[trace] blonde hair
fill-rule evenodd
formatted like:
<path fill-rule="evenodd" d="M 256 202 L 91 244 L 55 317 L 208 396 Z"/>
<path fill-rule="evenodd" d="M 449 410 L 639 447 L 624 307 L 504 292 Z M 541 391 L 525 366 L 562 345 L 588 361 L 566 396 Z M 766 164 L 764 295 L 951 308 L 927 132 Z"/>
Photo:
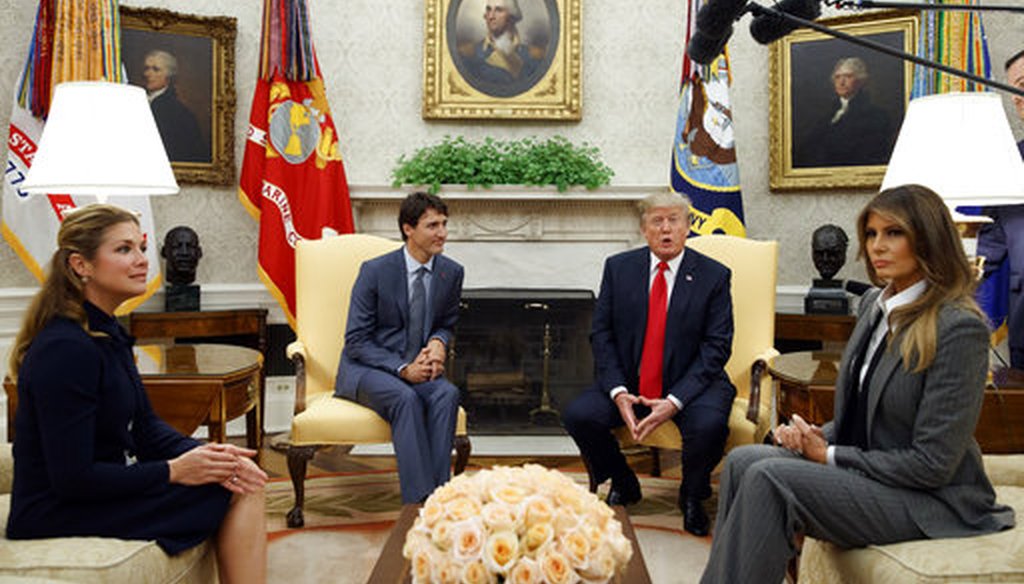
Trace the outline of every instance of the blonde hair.
<path fill-rule="evenodd" d="M 690 199 L 684 194 L 675 192 L 667 188 L 651 194 L 638 202 L 638 207 L 640 214 L 640 221 L 642 226 L 647 214 L 653 209 L 658 208 L 679 208 L 683 210 L 684 214 L 689 214 L 691 203 Z"/>
<path fill-rule="evenodd" d="M 865 206 L 857 220 L 857 230 L 859 241 L 858 259 L 868 259 L 866 233 L 869 215 L 876 214 L 894 222 L 903 229 L 922 274 L 928 283 L 927 289 L 917 300 L 894 310 L 890 316 L 891 327 L 905 332 L 899 346 L 905 369 L 920 372 L 929 367 L 935 357 L 938 314 L 943 305 L 950 304 L 984 317 L 973 296 L 976 283 L 973 269 L 965 256 L 960 238 L 946 205 L 935 192 L 924 186 L 913 184 L 890 188 L 880 193 Z M 869 277 L 876 286 L 886 285 L 878 276 L 871 262 L 865 260 L 865 267 Z"/>
<path fill-rule="evenodd" d="M 56 317 L 65 317 L 78 323 L 88 332 L 86 313 L 83 308 L 84 296 L 84 283 L 70 265 L 69 258 L 76 253 L 88 260 L 93 260 L 109 228 L 122 223 L 132 222 L 138 225 L 139 221 L 134 213 L 114 205 L 92 204 L 75 210 L 66 215 L 57 235 L 58 250 L 52 256 L 47 277 L 30 304 L 12 349 L 8 374 L 15 380 L 22 361 L 35 336 Z"/>

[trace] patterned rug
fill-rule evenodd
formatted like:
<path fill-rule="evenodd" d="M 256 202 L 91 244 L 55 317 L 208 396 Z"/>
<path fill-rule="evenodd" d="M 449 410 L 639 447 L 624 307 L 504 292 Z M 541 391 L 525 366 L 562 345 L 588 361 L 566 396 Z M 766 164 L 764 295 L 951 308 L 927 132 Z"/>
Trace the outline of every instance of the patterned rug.
<path fill-rule="evenodd" d="M 399 513 L 401 505 L 397 475 L 393 470 L 352 474 L 335 474 L 315 476 L 306 480 L 305 528 L 287 529 L 284 516 L 293 504 L 293 491 L 289 479 L 276 479 L 267 486 L 267 514 L 269 550 L 269 582 L 310 583 L 329 582 L 361 584 L 366 581 Z M 631 520 L 637 533 L 641 551 L 653 581 L 659 584 L 682 584 L 698 581 L 709 551 L 710 539 L 695 537 L 683 531 L 681 515 L 676 504 L 678 479 L 641 477 L 644 500 L 629 509 Z M 577 482 L 586 485 L 586 474 L 568 473 Z"/>

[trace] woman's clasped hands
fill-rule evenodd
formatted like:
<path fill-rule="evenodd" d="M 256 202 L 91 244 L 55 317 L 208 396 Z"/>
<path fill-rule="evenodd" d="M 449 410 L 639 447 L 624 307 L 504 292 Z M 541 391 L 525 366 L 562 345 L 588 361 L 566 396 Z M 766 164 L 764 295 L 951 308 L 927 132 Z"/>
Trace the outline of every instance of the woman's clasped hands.
<path fill-rule="evenodd" d="M 776 444 L 812 461 L 824 464 L 827 460 L 827 442 L 820 427 L 816 425 L 808 424 L 799 414 L 794 414 L 789 424 L 778 426 L 773 433 Z"/>
<path fill-rule="evenodd" d="M 263 487 L 268 478 L 265 472 L 257 466 L 252 457 L 256 455 L 256 451 L 229 444 L 208 443 L 188 451 L 168 462 L 170 473 L 170 482 L 186 485 L 199 485 L 211 483 L 217 483 L 233 493 L 242 494 L 256 492 Z"/>

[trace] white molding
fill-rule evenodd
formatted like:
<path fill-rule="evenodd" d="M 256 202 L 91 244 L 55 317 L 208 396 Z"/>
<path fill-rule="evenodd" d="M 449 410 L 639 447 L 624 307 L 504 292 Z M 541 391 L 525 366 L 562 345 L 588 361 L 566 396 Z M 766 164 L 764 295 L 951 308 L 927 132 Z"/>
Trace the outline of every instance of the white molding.
<path fill-rule="evenodd" d="M 572 187 L 560 193 L 555 186 L 496 185 L 490 188 L 478 187 L 471 189 L 464 185 L 442 185 L 440 191 L 445 201 L 453 200 L 470 201 L 508 201 L 539 200 L 548 201 L 579 200 L 596 202 L 607 201 L 638 201 L 650 194 L 665 189 L 660 185 L 613 185 L 591 190 L 581 187 Z M 400 201 L 406 197 L 408 193 L 418 190 L 427 190 L 426 186 L 410 186 L 392 187 L 388 185 L 349 185 L 349 196 L 353 204 L 364 201 Z"/>
<path fill-rule="evenodd" d="M 261 283 L 241 283 L 223 284 L 202 284 L 201 289 L 201 305 L 203 309 L 210 310 L 252 308 L 265 308 L 269 310 L 268 320 L 269 324 L 286 324 L 287 322 L 278 304 Z M 23 314 L 38 288 L 0 288 L 0 349 L 14 338 L 22 323 Z M 809 290 L 808 286 L 785 285 L 777 287 L 776 310 L 781 313 L 803 313 L 803 298 Z M 158 312 L 163 310 L 163 291 L 157 293 L 139 308 L 139 312 Z"/>

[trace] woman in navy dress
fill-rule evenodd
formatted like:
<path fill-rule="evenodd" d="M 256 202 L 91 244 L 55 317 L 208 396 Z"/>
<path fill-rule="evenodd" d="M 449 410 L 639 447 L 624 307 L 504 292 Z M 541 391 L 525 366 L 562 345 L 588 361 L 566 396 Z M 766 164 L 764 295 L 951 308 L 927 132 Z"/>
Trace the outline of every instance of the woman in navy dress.
<path fill-rule="evenodd" d="M 178 433 L 156 416 L 144 390 L 133 357 L 132 340 L 112 315 L 121 302 L 145 292 L 148 268 L 146 242 L 135 215 L 114 205 L 91 205 L 67 214 L 58 234 L 58 244 L 47 279 L 33 301 L 15 343 L 9 370 L 17 373 L 19 405 L 15 418 L 14 479 L 7 535 L 10 540 L 84 535 L 155 541 L 172 556 L 215 536 L 219 574 L 222 583 L 265 581 L 266 551 L 263 487 L 267 476 L 251 459 L 256 452 L 231 445 L 202 444 Z"/>

